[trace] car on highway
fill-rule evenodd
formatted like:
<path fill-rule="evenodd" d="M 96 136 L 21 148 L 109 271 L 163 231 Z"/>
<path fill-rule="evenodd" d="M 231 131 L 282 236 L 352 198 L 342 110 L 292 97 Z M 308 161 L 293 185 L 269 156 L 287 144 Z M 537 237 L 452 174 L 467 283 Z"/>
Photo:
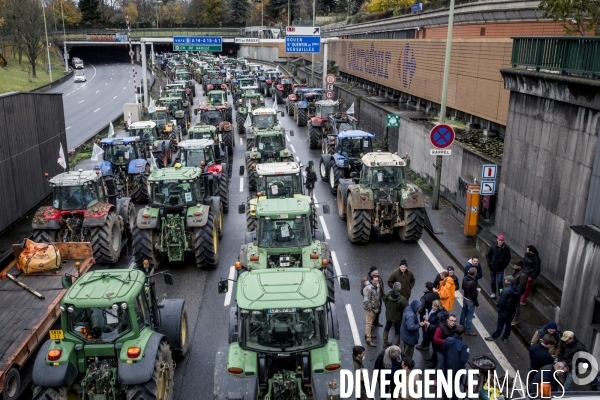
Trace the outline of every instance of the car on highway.
<path fill-rule="evenodd" d="M 76 57 L 74 57 L 72 61 L 73 68 L 78 69 L 82 69 L 84 68 L 84 64 L 82 60 Z"/>
<path fill-rule="evenodd" d="M 82 71 L 77 71 L 74 75 L 74 82 L 86 82 L 86 77 L 84 72 Z"/>

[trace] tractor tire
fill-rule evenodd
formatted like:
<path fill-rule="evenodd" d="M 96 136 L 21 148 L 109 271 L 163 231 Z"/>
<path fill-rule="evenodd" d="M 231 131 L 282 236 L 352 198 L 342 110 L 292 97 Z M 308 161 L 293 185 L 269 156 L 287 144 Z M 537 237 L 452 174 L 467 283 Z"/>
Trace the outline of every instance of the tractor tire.
<path fill-rule="evenodd" d="M 257 231 L 257 221 L 256 217 L 252 216 L 250 212 L 250 208 L 248 205 L 246 208 L 246 222 L 247 232 Z"/>
<path fill-rule="evenodd" d="M 278 104 L 282 104 L 283 102 L 283 94 L 280 90 L 276 89 L 275 91 L 276 103 Z"/>
<path fill-rule="evenodd" d="M 195 228 L 193 234 L 194 250 L 196 263 L 199 268 L 210 269 L 214 269 L 217 267 L 219 259 L 218 252 L 218 244 L 219 238 L 218 225 L 219 221 L 216 220 L 219 218 L 220 212 L 215 214 L 215 210 L 211 210 L 209 214 L 207 223 L 203 227 Z"/>
<path fill-rule="evenodd" d="M 309 138 L 309 148 L 312 149 L 317 149 L 319 146 L 319 132 L 317 128 L 311 125 L 309 129 L 308 140 Z"/>
<path fill-rule="evenodd" d="M 37 229 L 32 232 L 31 240 L 37 243 L 51 243 L 56 241 L 56 235 L 57 231 L 53 230 L 37 230 Z"/>
<path fill-rule="evenodd" d="M 337 199 L 338 214 L 341 220 L 346 220 L 347 216 L 346 211 L 346 207 L 343 201 L 342 185 L 338 185 L 337 190 L 337 196 L 336 201 Z"/>
<path fill-rule="evenodd" d="M 227 108 L 225 114 L 225 118 L 228 122 L 233 123 L 232 110 L 232 108 Z"/>
<path fill-rule="evenodd" d="M 57 388 L 40 387 L 33 384 L 32 390 L 33 388 L 33 395 L 32 400 L 68 400 L 68 389 L 65 385 Z"/>
<path fill-rule="evenodd" d="M 127 221 L 124 221 L 126 237 L 128 238 L 132 238 L 133 236 L 133 231 L 136 225 L 137 216 L 136 215 L 134 203 L 130 202 L 129 203 L 126 215 L 127 215 L 128 219 Z"/>
<path fill-rule="evenodd" d="M 339 184 L 339 180 L 342 178 L 342 174 L 340 169 L 333 161 L 330 163 L 329 174 L 329 178 L 328 180 L 330 188 L 331 194 L 336 195 L 337 193 L 337 188 Z"/>
<path fill-rule="evenodd" d="M 252 151 L 252 149 L 254 146 L 254 139 L 246 139 L 246 150 L 248 151 Z"/>
<path fill-rule="evenodd" d="M 354 210 L 352 206 L 352 201 L 348 198 L 347 211 L 347 231 L 349 239 L 352 243 L 366 243 L 370 240 L 371 224 L 371 217 L 370 210 Z"/>
<path fill-rule="evenodd" d="M 149 381 L 145 383 L 131 386 L 127 388 L 126 397 L 127 400 L 172 400 L 174 395 L 174 365 L 171 352 L 169 346 L 165 340 L 160 343 L 157 352 L 153 375 Z"/>
<path fill-rule="evenodd" d="M 245 135 L 246 133 L 246 129 L 244 125 L 245 121 L 245 120 L 242 115 L 243 114 L 238 114 L 236 118 L 237 124 L 238 135 Z"/>
<path fill-rule="evenodd" d="M 142 204 L 148 204 L 150 200 L 148 180 L 148 174 L 142 173 L 139 178 L 139 180 L 136 185 L 135 189 L 132 195 L 132 198 L 135 203 Z"/>
<path fill-rule="evenodd" d="M 247 170 L 249 191 L 253 192 L 257 190 L 257 186 L 258 176 L 257 172 L 255 168 L 250 168 L 248 169 Z"/>
<path fill-rule="evenodd" d="M 287 114 L 291 117 L 295 116 L 294 115 L 294 108 L 293 103 L 292 103 L 288 101 L 286 105 Z"/>
<path fill-rule="evenodd" d="M 335 301 L 335 278 L 332 278 L 333 277 L 335 276 L 334 267 L 332 263 L 332 262 L 331 258 L 328 265 L 327 266 L 326 274 L 326 278 L 331 278 L 326 280 L 327 284 L 328 292 L 328 301 L 332 303 L 336 302 Z"/>
<path fill-rule="evenodd" d="M 184 306 L 182 312 L 181 322 L 180 327 L 180 336 L 181 350 L 175 351 L 172 352 L 172 356 L 179 361 L 184 359 L 189 349 L 189 343 L 188 322 L 187 309 L 185 305 Z"/>
<path fill-rule="evenodd" d="M 223 212 L 228 213 L 229 207 L 229 182 L 228 175 L 226 174 L 221 174 L 219 177 L 219 194 L 221 201 L 222 206 L 223 204 Z"/>
<path fill-rule="evenodd" d="M 233 153 L 233 148 L 235 144 L 234 140 L 233 139 L 233 133 L 230 131 L 225 131 L 223 134 L 223 141 L 227 148 L 227 153 L 230 155 L 234 154 Z"/>
<path fill-rule="evenodd" d="M 297 112 L 296 120 L 298 128 L 299 127 L 303 127 L 307 125 L 306 110 L 304 109 L 298 109 Z"/>
<path fill-rule="evenodd" d="M 419 240 L 423 232 L 424 226 L 424 210 L 420 208 L 413 209 L 404 210 L 406 215 L 407 225 L 403 226 L 398 229 L 398 234 L 401 241 L 406 242 L 415 242 Z"/>
<path fill-rule="evenodd" d="M 90 241 L 92 246 L 94 258 L 97 263 L 102 263 L 113 264 L 119 260 L 121 249 L 121 239 L 122 229 L 121 224 L 117 215 L 114 211 L 110 211 L 104 225 L 90 229 Z"/>
<path fill-rule="evenodd" d="M 321 179 L 324 182 L 328 182 L 329 180 L 329 176 L 327 172 L 326 166 L 322 158 L 320 161 L 319 167 L 319 171 Z"/>
<path fill-rule="evenodd" d="M 149 269 L 158 268 L 160 264 L 160 256 L 154 249 L 154 229 L 142 229 L 138 228 L 136 223 L 133 234 L 133 254 L 135 263 L 138 269 L 143 269 L 143 260 L 148 260 L 149 264 Z"/>

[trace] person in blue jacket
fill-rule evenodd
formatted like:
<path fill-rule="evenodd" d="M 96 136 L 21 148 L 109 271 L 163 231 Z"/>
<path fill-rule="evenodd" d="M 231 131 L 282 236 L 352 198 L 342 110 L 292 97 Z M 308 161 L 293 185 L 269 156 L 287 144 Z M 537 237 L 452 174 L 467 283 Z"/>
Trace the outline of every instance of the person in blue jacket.
<path fill-rule="evenodd" d="M 465 331 L 465 326 L 457 325 L 455 335 L 446 339 L 443 347 L 444 363 L 444 368 L 446 372 L 452 371 L 452 379 L 458 373 L 456 372 L 466 369 L 466 364 L 469 359 L 469 352 L 468 345 L 462 341 Z M 456 395 L 453 393 L 451 397 L 453 399 L 457 399 Z M 444 392 L 444 400 L 449 399 Z"/>
<path fill-rule="evenodd" d="M 414 347 L 419 343 L 419 335 L 420 325 L 417 313 L 422 303 L 418 300 L 413 300 L 408 308 L 407 306 L 403 312 L 400 337 L 402 342 L 402 348 L 403 356 L 412 358 L 414 353 Z"/>

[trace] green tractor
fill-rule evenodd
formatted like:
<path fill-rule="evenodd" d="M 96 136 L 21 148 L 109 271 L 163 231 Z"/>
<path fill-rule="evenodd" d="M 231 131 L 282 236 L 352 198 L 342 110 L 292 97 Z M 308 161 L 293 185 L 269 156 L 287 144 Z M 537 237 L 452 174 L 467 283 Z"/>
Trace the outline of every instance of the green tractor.
<path fill-rule="evenodd" d="M 184 106 L 184 102 L 182 98 L 178 96 L 170 96 L 168 97 L 162 97 L 157 100 L 156 106 L 162 106 L 167 107 L 172 120 L 173 118 L 179 127 L 182 135 L 187 135 L 187 130 L 189 126 L 191 121 L 190 110 L 190 105 L 186 102 Z"/>
<path fill-rule="evenodd" d="M 236 120 L 239 134 L 242 135 L 246 133 L 244 124 L 247 118 L 249 111 L 253 109 L 265 107 L 265 102 L 264 97 L 260 94 L 256 92 L 256 87 L 250 87 L 242 89 L 243 93 L 241 98 L 238 101 L 236 111 L 237 109 L 237 113 Z"/>
<path fill-rule="evenodd" d="M 233 112 L 232 106 L 228 101 L 227 96 L 227 92 L 224 90 L 212 90 L 207 93 L 206 106 L 220 106 L 225 107 L 225 118 L 228 122 L 233 123 L 232 114 L 232 110 Z"/>
<path fill-rule="evenodd" d="M 219 240 L 222 236 L 223 210 L 220 198 L 209 194 L 218 192 L 218 187 L 210 188 L 210 185 L 218 185 L 218 180 L 211 180 L 212 172 L 203 173 L 201 168 L 186 167 L 176 164 L 174 168 L 165 168 L 154 171 L 149 178 L 151 198 L 150 204 L 139 211 L 133 234 L 133 254 L 137 265 L 141 265 L 146 259 L 151 268 L 156 268 L 163 259 L 169 262 L 182 262 L 186 252 L 192 252 L 198 267 L 213 269 L 217 267 L 219 258 L 218 251 Z"/>
<path fill-rule="evenodd" d="M 255 134 L 263 133 L 273 131 L 280 131 L 285 135 L 285 129 L 277 118 L 277 113 L 274 109 L 262 107 L 251 110 L 251 115 L 250 128 L 248 130 L 245 126 L 245 121 L 242 127 L 243 131 L 246 135 L 246 142 L 247 150 L 250 151 L 254 145 Z M 238 132 L 240 129 L 239 122 L 238 124 Z M 284 116 L 283 110 L 280 115 Z"/>
<path fill-rule="evenodd" d="M 339 385 L 337 381 L 342 364 L 339 341 L 340 335 L 335 303 L 328 296 L 329 281 L 333 282 L 334 277 L 328 277 L 314 267 L 258 269 L 238 274 L 235 296 L 236 304 L 230 308 L 228 346 L 219 347 L 215 360 L 214 387 L 214 400 L 237 399 L 262 399 L 266 400 L 285 399 L 339 399 Z M 228 293 L 230 284 L 226 279 L 218 282 L 219 293 Z M 350 290 L 348 277 L 340 277 L 340 285 L 343 290 Z"/>
<path fill-rule="evenodd" d="M 43 344 L 36 357 L 32 372 L 33 388 L 33 400 L 65 400 L 69 399 L 94 400 L 172 400 L 174 392 L 174 358 L 183 359 L 189 347 L 188 318 L 184 299 L 165 299 L 158 303 L 153 276 L 136 269 L 93 270 L 79 277 L 63 276 L 63 288 L 67 289 L 60 306 L 60 329 L 50 331 L 50 339 Z M 165 284 L 172 285 L 172 276 L 165 271 L 159 274 L 164 274 Z"/>
<path fill-rule="evenodd" d="M 419 186 L 407 182 L 405 172 L 410 160 L 388 152 L 374 152 L 365 154 L 362 158 L 362 168 L 359 175 L 354 171 L 350 179 L 340 179 L 337 188 L 337 198 L 338 212 L 341 219 L 347 220 L 347 230 L 349 239 L 353 243 L 365 243 L 369 241 L 372 227 L 379 229 L 380 234 L 396 234 L 403 242 L 414 242 L 420 239 L 424 228 L 425 208 L 423 194 Z"/>
<path fill-rule="evenodd" d="M 207 139 L 212 140 L 220 145 L 223 152 L 227 150 L 227 154 L 232 155 L 235 144 L 231 130 L 225 130 L 222 132 L 218 131 L 216 126 L 210 125 L 204 125 L 198 124 L 188 129 L 188 140 L 199 139 Z"/>
<path fill-rule="evenodd" d="M 232 79 L 231 84 L 231 91 L 234 101 L 235 106 L 242 95 L 242 88 L 251 87 L 256 87 L 255 79 L 252 77 L 247 75 L 243 75 L 236 79 Z"/>

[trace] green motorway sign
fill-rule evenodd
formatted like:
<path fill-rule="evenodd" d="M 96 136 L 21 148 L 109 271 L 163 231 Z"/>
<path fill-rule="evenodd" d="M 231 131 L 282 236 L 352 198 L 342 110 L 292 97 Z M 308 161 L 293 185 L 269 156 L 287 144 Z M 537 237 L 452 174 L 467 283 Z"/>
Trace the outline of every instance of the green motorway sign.
<path fill-rule="evenodd" d="M 386 123 L 387 127 L 398 127 L 400 121 L 399 116 L 398 116 L 394 114 L 388 114 L 387 117 Z"/>
<path fill-rule="evenodd" d="M 222 52 L 222 45 L 177 45 L 173 44 L 173 50 L 176 51 L 199 51 L 218 52 Z"/>

